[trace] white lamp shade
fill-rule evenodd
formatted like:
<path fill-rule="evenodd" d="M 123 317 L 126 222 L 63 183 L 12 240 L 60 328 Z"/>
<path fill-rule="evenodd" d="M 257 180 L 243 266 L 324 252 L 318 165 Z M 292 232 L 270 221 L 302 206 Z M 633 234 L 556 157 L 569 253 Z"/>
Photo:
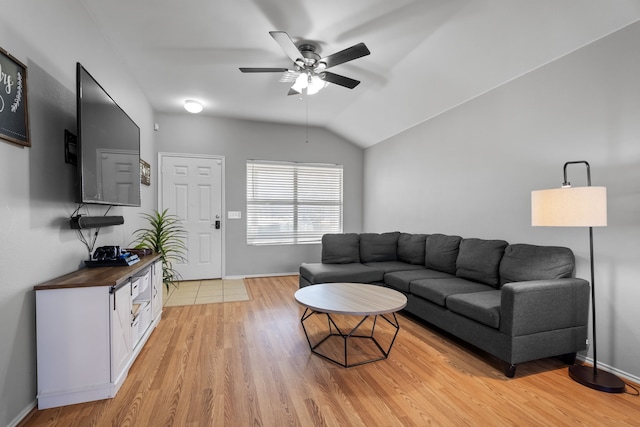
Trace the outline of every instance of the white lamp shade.
<path fill-rule="evenodd" d="M 296 79 L 292 87 L 292 89 L 299 93 L 303 93 L 302 92 L 308 85 L 308 75 L 305 73 L 301 73 Z"/>
<path fill-rule="evenodd" d="M 313 76 L 311 79 L 307 88 L 307 95 L 311 95 L 315 94 L 325 87 L 328 84 L 318 76 Z"/>
<path fill-rule="evenodd" d="M 307 95 L 312 95 L 318 92 L 328 84 L 317 75 L 310 76 L 306 73 L 302 73 L 297 77 L 292 89 L 298 93 L 302 93 L 305 88 L 307 89 Z"/>
<path fill-rule="evenodd" d="M 571 187 L 545 190 L 531 191 L 531 210 L 532 226 L 571 226 L 586 227 L 607 226 L 607 218 L 606 187 Z"/>

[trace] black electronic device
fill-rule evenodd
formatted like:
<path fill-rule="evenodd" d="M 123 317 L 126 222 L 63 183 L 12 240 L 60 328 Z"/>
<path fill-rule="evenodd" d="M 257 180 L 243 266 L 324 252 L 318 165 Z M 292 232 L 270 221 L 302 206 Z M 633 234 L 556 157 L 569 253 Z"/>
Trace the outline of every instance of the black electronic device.
<path fill-rule="evenodd" d="M 118 105 L 82 65 L 77 62 L 77 129 L 78 133 L 77 160 L 78 189 L 76 202 L 83 203 L 128 206 L 141 206 L 140 185 L 140 129 L 136 124 Z"/>
<path fill-rule="evenodd" d="M 140 261 L 139 256 L 128 252 L 122 252 L 120 246 L 103 246 L 96 249 L 93 254 L 91 260 L 86 260 L 84 264 L 88 267 L 100 267 L 123 266 L 127 266 L 132 265 Z"/>
<path fill-rule="evenodd" d="M 124 224 L 124 216 L 88 216 L 78 215 L 70 218 L 70 227 L 73 229 L 79 229 L 100 228 L 106 226 L 119 225 Z"/>
<path fill-rule="evenodd" d="M 91 258 L 98 260 L 112 260 L 117 258 L 121 255 L 120 246 L 103 246 L 96 249 L 93 254 Z"/>

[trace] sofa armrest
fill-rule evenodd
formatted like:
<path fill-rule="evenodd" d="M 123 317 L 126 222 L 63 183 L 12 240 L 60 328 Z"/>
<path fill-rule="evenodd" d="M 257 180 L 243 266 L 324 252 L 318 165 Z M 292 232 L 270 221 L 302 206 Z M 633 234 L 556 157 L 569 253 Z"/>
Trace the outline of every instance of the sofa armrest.
<path fill-rule="evenodd" d="M 500 331 L 511 336 L 519 336 L 566 328 L 586 326 L 588 322 L 588 317 L 590 293 L 589 282 L 578 278 L 564 278 L 560 279 L 514 282 L 508 283 L 502 286 L 500 316 Z"/>

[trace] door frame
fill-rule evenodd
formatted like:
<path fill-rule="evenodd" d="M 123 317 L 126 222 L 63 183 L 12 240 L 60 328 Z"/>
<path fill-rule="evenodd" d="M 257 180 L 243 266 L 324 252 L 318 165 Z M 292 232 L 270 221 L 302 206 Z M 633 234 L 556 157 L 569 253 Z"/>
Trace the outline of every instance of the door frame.
<path fill-rule="evenodd" d="M 227 224 L 226 219 L 226 198 L 225 193 L 226 189 L 225 178 L 226 174 L 225 169 L 225 156 L 221 155 L 211 155 L 169 152 L 158 152 L 158 162 L 157 179 L 158 185 L 157 202 L 158 210 L 163 206 L 162 193 L 162 177 L 163 161 L 165 157 L 176 157 L 221 160 L 221 222 L 222 226 L 220 262 L 221 262 L 221 273 L 222 279 L 226 278 L 226 230 Z"/>

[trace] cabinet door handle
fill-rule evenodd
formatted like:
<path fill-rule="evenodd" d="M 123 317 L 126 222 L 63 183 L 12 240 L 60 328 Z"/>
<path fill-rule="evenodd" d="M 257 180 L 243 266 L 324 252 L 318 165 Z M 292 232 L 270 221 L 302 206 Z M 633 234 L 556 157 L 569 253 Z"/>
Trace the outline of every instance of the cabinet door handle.
<path fill-rule="evenodd" d="M 109 291 L 113 296 L 114 298 L 114 302 L 113 306 L 114 308 L 114 312 L 116 309 L 116 292 L 121 288 L 125 286 L 131 282 L 128 280 L 116 285 L 111 287 Z"/>
<path fill-rule="evenodd" d="M 121 288 L 129 284 L 130 284 L 130 282 L 129 280 L 125 280 L 125 281 L 117 285 L 111 287 L 110 293 L 114 293 Z"/>

